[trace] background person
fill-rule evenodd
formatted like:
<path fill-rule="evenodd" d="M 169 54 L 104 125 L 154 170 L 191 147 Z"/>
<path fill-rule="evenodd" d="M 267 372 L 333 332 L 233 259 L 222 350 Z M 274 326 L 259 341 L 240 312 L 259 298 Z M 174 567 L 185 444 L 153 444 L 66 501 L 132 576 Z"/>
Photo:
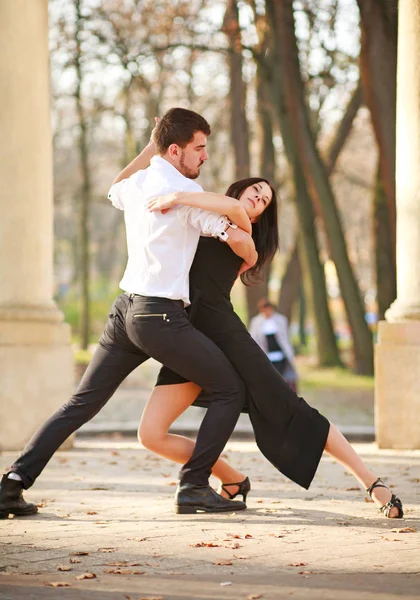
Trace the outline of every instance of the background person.
<path fill-rule="evenodd" d="M 297 391 L 297 381 L 298 377 L 295 362 L 293 347 L 290 340 L 288 326 L 288 321 L 286 317 L 275 310 L 274 305 L 269 302 L 267 298 L 262 298 L 258 303 L 259 314 L 251 319 L 249 329 L 250 333 L 253 338 L 264 351 L 273 365 L 279 372 L 295 392 Z"/>

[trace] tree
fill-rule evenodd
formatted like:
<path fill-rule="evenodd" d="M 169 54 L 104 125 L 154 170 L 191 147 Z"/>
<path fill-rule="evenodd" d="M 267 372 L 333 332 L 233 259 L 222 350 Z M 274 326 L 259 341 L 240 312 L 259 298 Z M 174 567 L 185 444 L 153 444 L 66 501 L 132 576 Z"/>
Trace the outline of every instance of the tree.
<path fill-rule="evenodd" d="M 373 351 L 372 338 L 364 316 L 364 309 L 359 289 L 349 260 L 343 231 L 332 190 L 324 164 L 320 156 L 311 127 L 300 70 L 294 23 L 293 4 L 292 0 L 267 0 L 266 4 L 273 15 L 274 40 L 280 57 L 285 90 L 285 106 L 289 117 L 292 134 L 295 140 L 297 153 L 311 194 L 317 201 L 322 210 L 323 219 L 340 283 L 341 291 L 353 338 L 355 365 L 355 371 L 362 374 L 371 374 L 373 370 Z"/>
<path fill-rule="evenodd" d="M 379 163 L 374 206 L 377 273 L 377 293 L 379 312 L 382 318 L 385 310 L 396 298 L 396 224 L 395 179 L 396 115 L 396 76 L 397 54 L 398 0 L 388 0 L 384 3 L 373 0 L 357 0 L 361 18 L 361 42 L 360 69 L 366 103 L 369 108 L 379 152 Z"/>

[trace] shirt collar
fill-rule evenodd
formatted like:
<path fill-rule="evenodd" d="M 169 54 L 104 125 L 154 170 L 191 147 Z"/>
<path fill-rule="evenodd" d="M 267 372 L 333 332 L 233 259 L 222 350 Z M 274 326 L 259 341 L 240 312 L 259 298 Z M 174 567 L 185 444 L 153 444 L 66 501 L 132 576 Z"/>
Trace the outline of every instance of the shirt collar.
<path fill-rule="evenodd" d="M 164 158 L 160 156 L 153 156 L 149 164 L 155 169 L 159 170 L 163 170 L 168 177 L 180 177 L 184 179 L 188 179 L 177 169 L 168 161 Z"/>

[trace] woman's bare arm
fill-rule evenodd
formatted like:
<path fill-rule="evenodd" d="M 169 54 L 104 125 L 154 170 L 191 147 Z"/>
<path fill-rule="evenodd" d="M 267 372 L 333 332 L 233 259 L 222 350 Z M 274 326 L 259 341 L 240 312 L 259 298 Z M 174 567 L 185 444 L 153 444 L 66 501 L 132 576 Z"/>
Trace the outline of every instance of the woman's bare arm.
<path fill-rule="evenodd" d="M 170 194 L 153 198 L 148 203 L 148 210 L 155 211 L 167 210 L 176 205 L 185 205 L 194 207 L 225 215 L 234 223 L 246 232 L 251 233 L 252 229 L 249 217 L 244 209 L 236 199 L 224 195 L 211 192 L 175 192 Z"/>
<path fill-rule="evenodd" d="M 257 261 L 258 257 L 252 237 L 246 232 L 238 228 L 237 229 L 227 228 L 228 238 L 226 242 L 234 252 L 244 260 L 244 265 L 241 266 L 240 274 L 241 273 L 254 266 Z"/>

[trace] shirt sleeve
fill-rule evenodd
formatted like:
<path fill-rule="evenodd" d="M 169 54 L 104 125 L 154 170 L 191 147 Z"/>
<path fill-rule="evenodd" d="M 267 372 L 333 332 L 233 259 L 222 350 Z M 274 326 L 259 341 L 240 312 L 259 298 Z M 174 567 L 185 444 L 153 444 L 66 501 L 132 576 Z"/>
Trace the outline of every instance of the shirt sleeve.
<path fill-rule="evenodd" d="M 195 207 L 183 206 L 178 209 L 179 216 L 185 227 L 188 224 L 200 230 L 201 234 L 209 236 L 216 237 L 227 228 L 228 222 L 228 218 L 224 215 L 222 216 L 218 214 Z"/>
<path fill-rule="evenodd" d="M 108 199 L 112 202 L 113 206 L 120 210 L 124 210 L 125 206 L 125 201 L 128 193 L 129 183 L 129 179 L 125 179 L 112 185 L 108 193 Z"/>

